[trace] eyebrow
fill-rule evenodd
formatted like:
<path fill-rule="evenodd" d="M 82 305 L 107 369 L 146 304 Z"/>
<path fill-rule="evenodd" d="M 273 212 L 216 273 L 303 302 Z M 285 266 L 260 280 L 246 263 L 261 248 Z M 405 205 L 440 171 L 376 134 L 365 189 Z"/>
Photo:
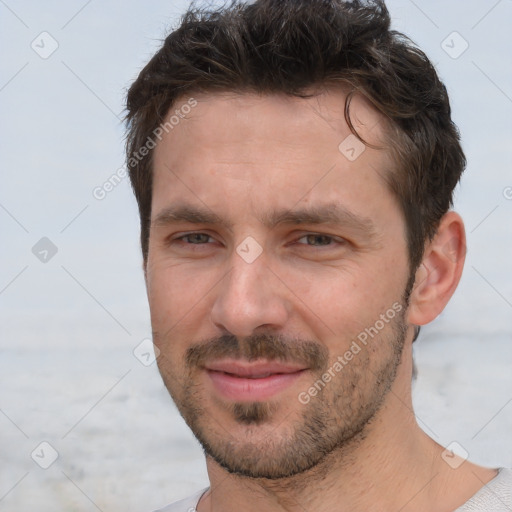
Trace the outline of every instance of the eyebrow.
<path fill-rule="evenodd" d="M 374 224 L 370 218 L 355 214 L 338 203 L 328 203 L 328 204 L 312 207 L 291 210 L 285 209 L 279 210 L 275 210 L 263 218 L 263 223 L 268 227 L 273 227 L 284 224 L 287 225 L 321 225 L 326 224 L 343 226 L 371 237 L 376 236 L 376 229 Z"/>
<path fill-rule="evenodd" d="M 186 222 L 194 224 L 214 224 L 221 225 L 231 230 L 232 228 L 232 223 L 228 222 L 207 208 L 184 205 L 178 205 L 166 208 L 157 214 L 152 223 L 153 226 L 165 226 L 173 223 L 182 222 Z"/>
<path fill-rule="evenodd" d="M 262 224 L 270 230 L 280 225 L 339 225 L 372 238 L 376 236 L 377 231 L 371 219 L 354 213 L 337 203 L 330 203 L 320 206 L 296 209 L 286 209 L 274 210 L 260 217 Z M 158 213 L 152 222 L 152 226 L 160 226 L 164 227 L 170 224 L 182 222 L 197 224 L 219 225 L 230 231 L 233 231 L 233 223 L 219 216 L 207 208 L 187 205 L 176 205 L 164 209 Z"/>

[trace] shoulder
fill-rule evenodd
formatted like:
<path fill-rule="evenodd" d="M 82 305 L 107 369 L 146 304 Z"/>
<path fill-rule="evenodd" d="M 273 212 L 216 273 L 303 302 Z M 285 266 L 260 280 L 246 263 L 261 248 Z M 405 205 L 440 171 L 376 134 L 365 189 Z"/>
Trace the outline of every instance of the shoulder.
<path fill-rule="evenodd" d="M 512 469 L 500 468 L 497 476 L 492 480 L 486 484 L 471 498 L 454 512 L 509 512 L 512 508 Z"/>
<path fill-rule="evenodd" d="M 196 507 L 201 497 L 206 491 L 208 489 L 202 489 L 202 490 L 186 498 L 165 507 L 154 512 L 196 512 Z"/>

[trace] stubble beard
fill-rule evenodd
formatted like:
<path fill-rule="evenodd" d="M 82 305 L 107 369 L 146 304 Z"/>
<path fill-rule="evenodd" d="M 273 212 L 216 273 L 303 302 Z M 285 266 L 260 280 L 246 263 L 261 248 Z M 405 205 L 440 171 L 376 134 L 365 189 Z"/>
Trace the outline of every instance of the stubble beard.
<path fill-rule="evenodd" d="M 383 332 L 368 342 L 368 346 L 360 352 L 307 404 L 303 405 L 297 400 L 298 409 L 281 419 L 281 424 L 272 421 L 279 412 L 279 402 L 264 402 L 223 404 L 233 422 L 246 427 L 245 436 L 231 435 L 229 425 L 222 425 L 208 410 L 211 404 L 206 404 L 200 386 L 194 383 L 194 368 L 199 362 L 212 356 L 231 355 L 253 360 L 263 357 L 285 360 L 307 359 L 308 351 L 313 350 L 309 363 L 316 362 L 311 383 L 316 382 L 331 364 L 316 342 L 288 343 L 279 338 L 264 335 L 248 338 L 240 344 L 236 338 L 230 336 L 214 339 L 210 343 L 196 345 L 197 350 L 187 353 L 188 377 L 181 383 L 169 378 L 169 369 L 160 368 L 164 382 L 184 419 L 202 446 L 205 454 L 230 473 L 245 477 L 272 480 L 284 479 L 308 472 L 314 468 L 320 471 L 323 462 L 338 451 L 342 456 L 363 439 L 366 430 L 381 407 L 396 377 L 406 336 L 405 309 L 390 322 L 388 334 Z M 380 361 L 376 362 L 367 349 L 372 343 L 379 344 Z M 266 436 L 258 435 L 258 428 L 265 428 Z"/>

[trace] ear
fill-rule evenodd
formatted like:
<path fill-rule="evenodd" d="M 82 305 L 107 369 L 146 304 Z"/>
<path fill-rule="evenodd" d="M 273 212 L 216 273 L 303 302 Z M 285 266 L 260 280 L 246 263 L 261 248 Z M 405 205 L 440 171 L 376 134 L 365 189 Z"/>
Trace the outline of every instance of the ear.
<path fill-rule="evenodd" d="M 435 236 L 432 241 L 427 244 L 422 261 L 416 272 L 415 282 L 410 298 L 410 306 L 408 312 L 408 322 L 414 325 L 424 325 L 435 319 L 443 310 L 456 289 L 461 277 L 465 259 L 466 247 L 466 241 L 464 225 L 460 215 L 450 210 L 442 218 Z"/>

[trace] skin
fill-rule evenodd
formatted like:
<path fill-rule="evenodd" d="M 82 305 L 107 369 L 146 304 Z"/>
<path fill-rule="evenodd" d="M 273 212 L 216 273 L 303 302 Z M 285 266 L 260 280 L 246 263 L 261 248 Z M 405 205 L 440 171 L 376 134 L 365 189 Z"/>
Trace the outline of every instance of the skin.
<path fill-rule="evenodd" d="M 307 100 L 280 95 L 226 94 L 195 95 L 199 105 L 159 142 L 154 154 L 154 180 L 151 230 L 145 271 L 154 340 L 161 353 L 158 362 L 163 380 L 193 432 L 212 449 L 206 459 L 211 486 L 198 505 L 199 512 L 242 510 L 450 511 L 461 505 L 497 472 L 465 462 L 455 471 L 441 459 L 442 448 L 418 427 L 412 409 L 411 390 L 413 326 L 429 323 L 442 311 L 458 284 L 464 263 L 465 234 L 462 219 L 454 212 L 448 212 L 441 221 L 436 238 L 427 244 L 408 303 L 404 294 L 410 275 L 404 220 L 397 201 L 387 188 L 382 176 L 394 167 L 388 152 L 368 147 L 352 162 L 337 148 L 350 133 L 343 116 L 344 92 L 325 89 Z M 243 358 L 255 336 L 282 336 L 290 360 L 300 360 L 293 340 L 308 341 L 326 356 L 321 369 L 305 369 L 292 384 L 263 403 L 258 421 L 241 421 L 233 402 L 218 393 L 206 371 L 186 362 L 190 347 L 204 347 L 208 340 L 231 335 L 238 343 Z M 356 337 L 396 303 L 402 305 L 402 313 L 387 323 L 307 405 L 297 399 L 349 348 Z M 371 144 L 381 144 L 385 124 L 378 113 L 362 98 L 354 98 L 351 108 L 353 122 L 360 135 Z M 269 222 L 275 212 L 333 208 L 336 204 L 351 213 L 336 221 L 285 223 Z M 250 235 L 262 251 L 250 264 L 237 251 Z M 169 214 L 183 208 L 210 213 L 210 219 L 184 219 Z M 313 436 L 306 437 L 308 420 L 321 416 L 324 427 Z M 304 460 L 297 459 L 299 450 L 306 450 Z M 304 467 L 306 460 L 314 461 L 313 467 Z"/>

